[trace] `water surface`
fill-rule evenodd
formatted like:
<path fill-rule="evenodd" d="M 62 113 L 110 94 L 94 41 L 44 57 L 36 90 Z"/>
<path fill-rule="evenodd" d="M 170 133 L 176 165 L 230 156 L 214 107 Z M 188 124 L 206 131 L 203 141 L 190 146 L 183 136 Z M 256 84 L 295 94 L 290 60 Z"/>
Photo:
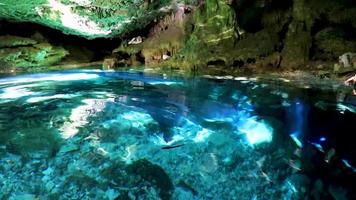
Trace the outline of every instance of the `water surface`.
<path fill-rule="evenodd" d="M 69 71 L 0 77 L 0 199 L 21 199 L 25 198 L 56 199 L 243 199 L 321 199 L 339 198 L 356 199 L 352 191 L 355 180 L 356 154 L 352 138 L 354 132 L 356 98 L 340 85 L 315 85 L 299 80 L 251 78 L 243 77 L 186 77 L 130 71 L 75 70 Z"/>

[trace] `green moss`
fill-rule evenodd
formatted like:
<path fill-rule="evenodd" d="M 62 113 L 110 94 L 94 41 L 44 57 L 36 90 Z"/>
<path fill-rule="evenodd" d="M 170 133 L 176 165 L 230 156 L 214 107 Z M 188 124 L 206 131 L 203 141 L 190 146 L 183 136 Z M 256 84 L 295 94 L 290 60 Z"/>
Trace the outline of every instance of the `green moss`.
<path fill-rule="evenodd" d="M 276 32 L 272 32 L 266 29 L 263 30 L 254 34 L 249 34 L 244 38 L 237 43 L 237 47 L 235 53 L 235 58 L 239 60 L 245 61 L 250 58 L 254 58 L 257 59 L 261 57 L 264 57 L 271 54 L 276 51 L 277 46 L 279 41 L 279 37 L 277 33 Z"/>
<path fill-rule="evenodd" d="M 278 10 L 272 10 L 268 12 L 264 13 L 263 17 L 262 18 L 262 24 L 264 28 L 271 30 L 276 33 L 283 31 L 284 26 L 287 24 L 291 17 L 291 12 L 288 10 L 280 10 L 276 9 Z"/>
<path fill-rule="evenodd" d="M 306 63 L 309 59 L 310 55 L 310 49 L 312 45 L 312 39 L 310 30 L 306 29 L 306 23 L 302 22 L 293 21 L 289 26 L 289 28 L 285 42 L 285 45 L 283 51 L 282 50 L 283 55 L 283 59 L 282 66 L 287 67 L 299 67 Z"/>
<path fill-rule="evenodd" d="M 113 50 L 113 53 L 117 53 L 122 54 L 122 53 L 132 55 L 136 54 L 141 52 L 143 48 L 143 44 L 142 43 L 140 44 L 132 45 L 122 44 L 117 48 Z"/>
<path fill-rule="evenodd" d="M 6 48 L 0 49 L 0 60 L 8 66 L 17 69 L 28 70 L 34 67 L 38 67 L 42 66 L 51 65 L 57 63 L 64 57 L 69 53 L 61 47 L 55 47 L 47 43 L 40 43 L 32 46 L 25 46 L 13 48 Z"/>
<path fill-rule="evenodd" d="M 328 16 L 329 20 L 334 23 L 347 24 L 348 24 L 356 28 L 356 8 L 350 7 L 352 8 L 347 8 L 333 9 Z"/>
<path fill-rule="evenodd" d="M 34 39 L 20 37 L 8 35 L 6 36 L 0 36 L 0 48 L 10 47 L 25 46 L 29 45 L 33 45 L 37 43 L 37 41 L 33 40 Z"/>
<path fill-rule="evenodd" d="M 317 18 L 321 18 L 326 17 L 330 22 L 338 24 L 346 24 L 351 25 L 356 28 L 356 21 L 354 20 L 356 17 L 356 13 L 355 2 L 347 0 L 331 0 L 327 1 L 323 0 L 311 0 L 313 1 L 308 1 L 308 5 L 311 9 L 311 13 L 313 13 L 314 17 Z"/>
<path fill-rule="evenodd" d="M 346 37 L 347 39 L 346 34 L 342 29 L 338 29 L 330 27 L 327 28 L 322 30 L 316 34 L 314 39 L 315 41 L 315 50 L 316 52 L 315 59 L 332 60 L 337 60 L 338 57 L 343 54 L 347 52 L 356 52 L 356 41 L 352 41 L 345 39 Z"/>
<path fill-rule="evenodd" d="M 287 67 L 299 67 L 305 64 L 309 60 L 310 54 L 310 49 L 312 45 L 312 38 L 311 34 L 312 28 L 315 22 L 315 13 L 311 8 L 306 0 L 295 0 L 294 2 L 292 14 L 293 20 L 289 25 L 288 30 L 284 44 L 284 48 L 282 52 L 283 56 L 282 66 Z"/>
<path fill-rule="evenodd" d="M 205 67 L 209 61 L 222 60 L 227 64 L 231 64 L 233 59 L 232 56 L 237 40 L 236 26 L 236 16 L 234 10 L 227 3 L 229 2 L 222 0 L 207 0 L 204 6 L 195 12 L 193 16 L 194 31 L 192 33 L 185 44 L 184 48 L 181 49 L 175 57 L 166 64 L 174 68 L 181 68 L 189 70 L 194 70 Z"/>

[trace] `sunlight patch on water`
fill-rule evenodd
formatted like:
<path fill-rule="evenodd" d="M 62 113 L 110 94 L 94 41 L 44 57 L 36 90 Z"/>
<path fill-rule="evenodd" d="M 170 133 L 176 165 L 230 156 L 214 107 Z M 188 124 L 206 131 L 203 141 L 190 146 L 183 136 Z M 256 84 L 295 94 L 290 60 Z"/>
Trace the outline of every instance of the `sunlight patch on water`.
<path fill-rule="evenodd" d="M 67 74 L 63 73 L 51 73 L 47 74 L 29 75 L 27 75 L 14 78 L 7 78 L 0 80 L 0 85 L 13 84 L 19 84 L 33 82 L 54 81 L 74 81 L 92 79 L 99 78 L 100 76 L 96 74 L 82 73 L 71 73 Z"/>
<path fill-rule="evenodd" d="M 249 79 L 246 77 L 235 77 L 234 80 L 241 81 L 246 81 Z"/>
<path fill-rule="evenodd" d="M 83 72 L 115 72 L 115 70 L 113 69 L 84 69 L 79 71 Z"/>
<path fill-rule="evenodd" d="M 32 97 L 26 100 L 26 102 L 31 103 L 35 103 L 48 100 L 57 99 L 68 99 L 78 96 L 76 95 L 60 94 L 56 94 L 58 95 L 48 96 Z"/>
<path fill-rule="evenodd" d="M 69 121 L 65 122 L 61 128 L 59 129 L 62 133 L 62 136 L 65 140 L 74 136 L 79 132 L 79 128 L 84 126 L 88 124 L 89 123 L 88 118 L 95 115 L 99 112 L 101 112 L 105 109 L 107 101 L 113 101 L 113 100 L 109 98 L 110 99 L 86 99 L 82 101 L 85 104 L 72 109 L 71 114 L 69 118 Z"/>
<path fill-rule="evenodd" d="M 178 142 L 185 141 L 192 141 L 195 143 L 201 143 L 206 141 L 213 132 L 211 130 L 204 128 L 201 126 L 193 122 L 188 119 L 184 118 L 183 120 L 183 124 L 181 124 L 172 128 L 173 135 L 168 142 L 166 139 L 165 141 L 164 134 L 157 134 L 153 136 L 152 136 L 150 140 L 156 145 L 165 146 L 174 144 Z"/>
<path fill-rule="evenodd" d="M 35 84 L 29 84 L 27 85 L 23 85 L 11 87 L 6 88 L 2 89 L 2 93 L 0 93 L 0 99 L 15 99 L 19 98 L 36 94 L 40 94 L 29 90 L 28 88 L 31 88 L 39 85 Z"/>
<path fill-rule="evenodd" d="M 205 128 L 204 128 L 200 131 L 199 131 L 193 139 L 193 140 L 195 143 L 204 142 L 212 133 L 211 131 Z"/>
<path fill-rule="evenodd" d="M 131 122 L 132 126 L 136 128 L 145 128 L 143 127 L 147 124 L 153 123 L 154 121 L 150 115 L 146 113 L 139 112 L 133 111 L 129 111 L 131 112 L 127 112 L 123 113 L 120 117 L 124 120 L 121 121 L 123 121 L 127 120 Z"/>
<path fill-rule="evenodd" d="M 261 121 L 257 121 L 255 117 L 254 117 L 246 119 L 241 125 L 241 127 L 239 127 L 239 131 L 245 134 L 248 141 L 250 145 L 256 145 L 262 143 L 267 143 L 272 141 L 273 135 L 273 128 L 266 124 L 265 122 Z"/>
<path fill-rule="evenodd" d="M 182 82 L 172 81 L 149 81 L 148 83 L 152 85 L 168 85 L 166 86 L 175 85 L 179 85 L 183 84 Z"/>
<path fill-rule="evenodd" d="M 150 138 L 150 139 L 155 145 L 164 146 L 171 145 L 180 141 L 184 141 L 185 139 L 186 138 L 181 135 L 175 135 L 168 141 L 165 140 L 163 134 L 158 134 L 160 135 L 155 135 Z"/>

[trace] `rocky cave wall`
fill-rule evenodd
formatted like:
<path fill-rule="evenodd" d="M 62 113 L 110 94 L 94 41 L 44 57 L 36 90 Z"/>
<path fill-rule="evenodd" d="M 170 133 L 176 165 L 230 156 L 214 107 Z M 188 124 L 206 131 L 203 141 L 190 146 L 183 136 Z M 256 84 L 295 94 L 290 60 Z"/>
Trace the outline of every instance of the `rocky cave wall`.
<path fill-rule="evenodd" d="M 220 0 L 206 0 L 200 6 L 193 9 L 192 13 L 188 14 L 184 25 L 181 29 L 185 36 L 180 38 L 180 43 L 174 51 L 174 55 L 169 55 L 170 59 L 163 59 L 168 57 L 163 50 L 161 55 L 155 55 L 156 62 L 145 62 L 149 64 L 194 70 L 198 69 L 207 70 L 221 66 L 228 70 L 240 70 L 243 66 L 252 69 L 301 69 L 312 68 L 316 66 L 326 68 L 333 68 L 334 63 L 338 63 L 338 57 L 347 52 L 356 52 L 355 2 L 347 0 L 331 0 L 327 1 L 317 0 L 308 1 L 304 0 L 291 0 L 287 1 L 277 0 L 268 1 Z M 135 54 L 146 51 L 146 41 L 139 45 L 122 46 L 115 52 L 129 53 L 133 48 Z M 164 35 L 169 35 L 168 31 L 159 33 L 154 43 L 156 47 L 148 47 L 158 49 L 160 45 L 168 42 L 159 39 Z M 173 23 L 168 22 L 165 27 L 170 27 Z M 152 40 L 149 35 L 148 40 Z M 142 56 L 146 58 L 144 53 Z"/>
<path fill-rule="evenodd" d="M 126 65 L 144 65 L 183 69 L 188 70 L 207 70 L 219 68 L 237 71 L 248 69 L 256 70 L 277 69 L 334 69 L 339 57 L 347 52 L 356 53 L 356 2 L 352 0 L 257 0 L 200 0 L 194 1 L 162 0 L 158 1 L 144 0 L 140 1 L 104 0 L 48 0 L 25 1 L 16 5 L 11 4 L 9 0 L 4 0 L 0 5 L 0 18 L 17 22 L 30 21 L 60 30 L 64 33 L 78 35 L 85 38 L 120 38 L 115 40 L 116 47 L 111 53 L 107 53 L 108 59 L 103 63 L 109 67 L 116 67 Z M 31 66 L 52 65 L 72 52 L 61 45 L 48 48 L 49 43 L 28 38 L 11 38 L 3 35 L 0 39 L 5 45 L 0 45 L 0 60 L 3 66 L 10 66 L 16 69 L 30 64 L 26 61 L 31 61 Z M 25 57 L 25 62 L 13 61 Z M 70 18 L 74 23 L 67 23 Z M 20 42 L 27 41 L 26 45 Z"/>

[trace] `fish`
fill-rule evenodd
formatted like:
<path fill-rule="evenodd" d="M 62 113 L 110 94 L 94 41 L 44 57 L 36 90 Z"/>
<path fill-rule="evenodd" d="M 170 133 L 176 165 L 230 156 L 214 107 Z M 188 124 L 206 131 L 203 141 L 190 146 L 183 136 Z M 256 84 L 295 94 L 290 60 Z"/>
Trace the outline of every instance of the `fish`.
<path fill-rule="evenodd" d="M 349 168 L 355 172 L 356 172 L 356 168 L 355 168 L 349 163 L 350 162 L 344 159 L 342 159 L 342 161 L 347 168 Z"/>
<path fill-rule="evenodd" d="M 170 145 L 162 147 L 160 148 L 165 150 L 170 149 L 176 148 L 186 145 L 184 144 L 180 144 L 176 145 Z"/>
<path fill-rule="evenodd" d="M 330 160 L 335 156 L 336 152 L 334 148 L 333 148 L 327 152 L 325 156 L 325 162 L 329 163 Z"/>
<path fill-rule="evenodd" d="M 295 170 L 298 171 L 302 170 L 301 165 L 301 164 L 300 160 L 291 160 L 291 158 L 288 162 L 288 165 Z"/>
<path fill-rule="evenodd" d="M 321 145 L 317 143 L 309 143 L 314 146 L 320 151 L 324 153 L 324 149 L 323 149 L 322 145 Z"/>

